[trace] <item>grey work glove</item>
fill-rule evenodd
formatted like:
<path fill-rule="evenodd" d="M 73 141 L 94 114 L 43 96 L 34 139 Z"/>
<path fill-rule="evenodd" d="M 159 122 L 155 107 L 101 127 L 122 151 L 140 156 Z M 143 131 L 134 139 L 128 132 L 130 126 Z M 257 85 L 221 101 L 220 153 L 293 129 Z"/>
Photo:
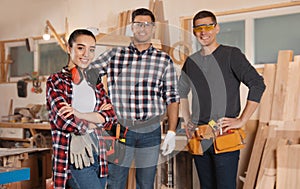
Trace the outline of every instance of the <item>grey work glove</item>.
<path fill-rule="evenodd" d="M 70 152 L 70 160 L 71 164 L 75 164 L 75 167 L 81 169 L 84 167 L 88 167 L 92 164 L 94 164 L 93 149 L 97 150 L 96 146 L 91 138 L 89 134 L 81 135 L 76 135 L 72 133 L 71 135 Z"/>

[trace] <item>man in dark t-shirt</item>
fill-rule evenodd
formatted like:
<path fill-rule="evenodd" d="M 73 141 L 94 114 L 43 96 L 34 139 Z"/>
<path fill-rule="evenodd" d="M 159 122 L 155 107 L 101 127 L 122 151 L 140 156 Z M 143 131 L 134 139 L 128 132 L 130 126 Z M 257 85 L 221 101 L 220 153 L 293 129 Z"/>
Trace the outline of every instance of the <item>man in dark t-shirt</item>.
<path fill-rule="evenodd" d="M 244 126 L 258 107 L 262 95 L 265 89 L 265 85 L 263 79 L 238 48 L 218 44 L 216 40 L 216 35 L 220 32 L 220 27 L 217 23 L 215 15 L 208 11 L 200 11 L 193 17 L 193 32 L 198 41 L 201 45 L 201 49 L 188 57 L 185 62 L 179 81 L 179 92 L 181 99 L 182 114 L 186 124 L 199 125 L 206 124 L 211 120 L 215 120 L 225 133 L 232 129 L 240 128 Z M 215 153 L 212 140 L 203 141 L 202 147 L 204 151 L 203 155 L 193 155 L 200 182 L 201 189 L 236 189 L 236 177 L 240 150 L 218 154 Z M 244 83 L 249 89 L 246 106 L 241 113 L 240 98 L 240 83 Z M 188 95 L 191 90 L 192 95 L 191 99 L 188 99 Z M 191 104 L 191 114 L 189 104 Z M 191 103 L 187 101 L 191 100 Z"/>

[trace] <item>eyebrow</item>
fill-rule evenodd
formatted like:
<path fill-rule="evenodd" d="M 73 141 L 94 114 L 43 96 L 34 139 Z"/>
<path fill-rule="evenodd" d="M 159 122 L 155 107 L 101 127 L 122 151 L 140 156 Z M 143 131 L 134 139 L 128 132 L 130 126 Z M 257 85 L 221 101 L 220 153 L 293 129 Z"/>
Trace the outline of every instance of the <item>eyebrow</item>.
<path fill-rule="evenodd" d="M 87 46 L 85 44 L 79 43 L 75 43 L 78 45 L 83 46 Z M 92 45 L 94 46 L 89 46 L 95 48 L 96 48 L 96 46 Z"/>
<path fill-rule="evenodd" d="M 192 27 L 196 28 L 194 27 L 204 26 L 208 26 L 218 24 L 216 23 L 212 23 L 208 24 L 200 24 Z"/>

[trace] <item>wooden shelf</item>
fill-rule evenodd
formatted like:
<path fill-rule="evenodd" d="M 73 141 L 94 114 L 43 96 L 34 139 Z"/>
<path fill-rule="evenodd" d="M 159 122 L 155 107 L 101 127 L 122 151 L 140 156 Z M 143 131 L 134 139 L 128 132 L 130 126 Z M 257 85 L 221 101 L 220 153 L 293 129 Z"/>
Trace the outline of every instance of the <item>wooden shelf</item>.
<path fill-rule="evenodd" d="M 0 128 L 20 128 L 33 129 L 46 130 L 50 130 L 51 128 L 49 123 L 18 123 L 4 122 L 0 122 Z"/>

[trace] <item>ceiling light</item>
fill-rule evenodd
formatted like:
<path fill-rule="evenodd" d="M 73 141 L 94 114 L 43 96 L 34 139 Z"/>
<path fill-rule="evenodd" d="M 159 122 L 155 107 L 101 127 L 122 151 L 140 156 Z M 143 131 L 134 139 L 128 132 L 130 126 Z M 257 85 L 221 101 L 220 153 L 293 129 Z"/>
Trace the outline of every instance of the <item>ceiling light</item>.
<path fill-rule="evenodd" d="M 49 26 L 45 26 L 44 34 L 43 35 L 43 39 L 46 40 L 50 40 L 51 37 L 50 34 L 48 27 Z"/>

